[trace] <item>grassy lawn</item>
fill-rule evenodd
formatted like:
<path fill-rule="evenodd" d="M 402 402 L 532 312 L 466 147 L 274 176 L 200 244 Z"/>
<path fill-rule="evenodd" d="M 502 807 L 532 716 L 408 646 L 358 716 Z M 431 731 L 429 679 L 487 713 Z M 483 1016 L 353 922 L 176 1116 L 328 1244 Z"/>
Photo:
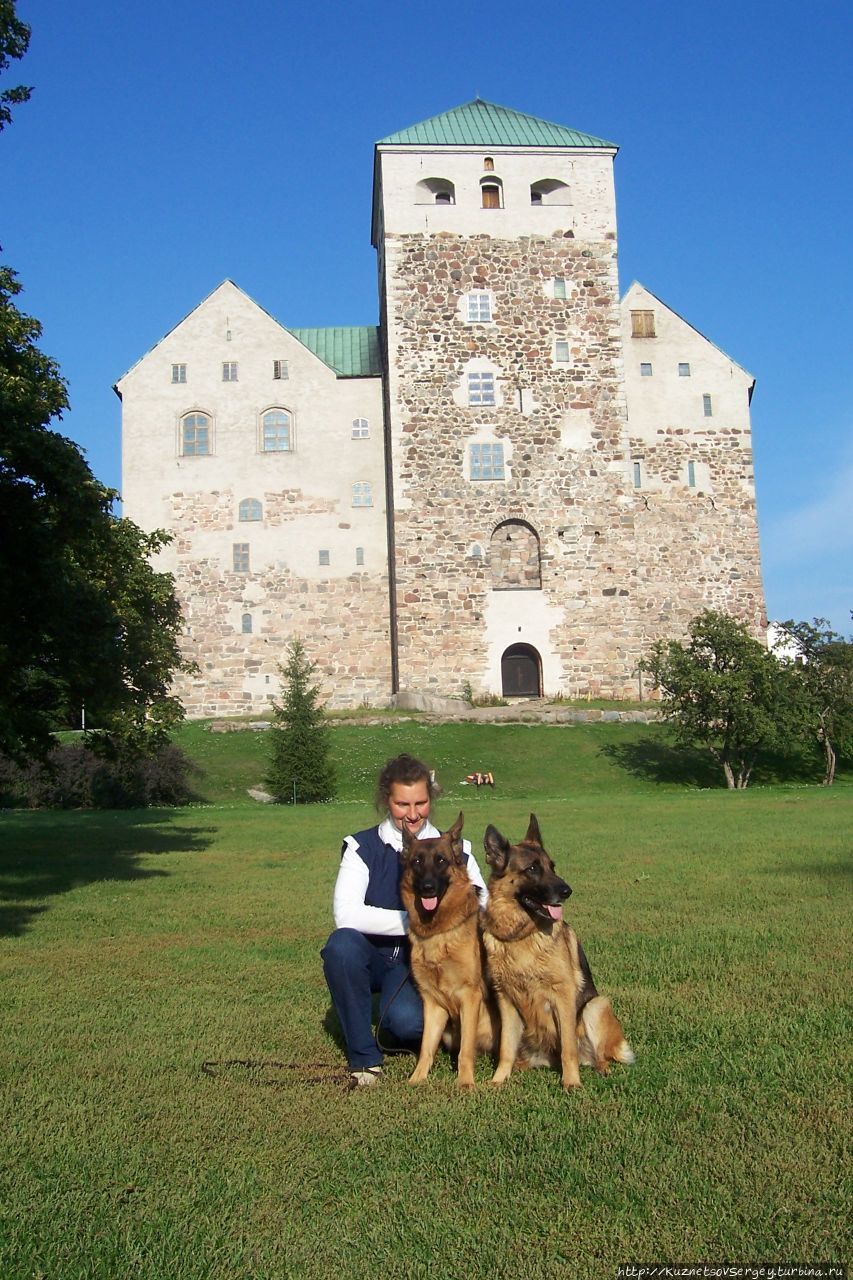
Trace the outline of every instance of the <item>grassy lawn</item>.
<path fill-rule="evenodd" d="M 0 990 L 5 1016 L 0 1061 L 0 1277 L 4 1280 L 326 1280 L 329 1276 L 504 1280 L 613 1277 L 620 1262 L 842 1261 L 850 1255 L 849 1111 L 850 1037 L 849 897 L 853 786 L 765 786 L 729 795 L 700 758 L 686 762 L 686 786 L 659 731 L 641 726 L 429 726 L 411 722 L 379 728 L 337 727 L 333 736 L 342 784 L 338 802 L 312 808 L 260 806 L 245 794 L 263 779 L 264 734 L 216 735 L 189 725 L 182 740 L 203 767 L 198 805 L 177 812 L 0 814 Z M 445 791 L 437 817 L 450 821 L 461 807 L 478 855 L 486 821 L 518 839 L 535 808 L 547 843 L 574 891 L 569 908 L 602 990 L 611 995 L 639 1060 L 604 1080 L 584 1071 L 582 1092 L 566 1097 L 549 1071 L 515 1076 L 501 1092 L 488 1088 L 489 1062 L 480 1062 L 476 1093 L 458 1097 L 446 1057 L 420 1090 L 406 1088 L 411 1058 L 390 1058 L 382 1088 L 350 1094 L 317 954 L 330 928 L 330 899 L 342 834 L 371 822 L 369 797 L 379 763 L 405 747 L 434 762 Z M 459 785 L 477 767 L 495 771 L 496 791 Z"/>

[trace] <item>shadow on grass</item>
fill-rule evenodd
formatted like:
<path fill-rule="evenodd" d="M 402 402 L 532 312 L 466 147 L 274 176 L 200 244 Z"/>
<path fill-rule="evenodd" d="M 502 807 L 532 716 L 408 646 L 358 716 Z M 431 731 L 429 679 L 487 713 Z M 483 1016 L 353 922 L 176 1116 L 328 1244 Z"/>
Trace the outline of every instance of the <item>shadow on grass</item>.
<path fill-rule="evenodd" d="M 708 753 L 693 749 L 678 748 L 659 739 L 645 738 L 639 741 L 607 744 L 600 748 L 600 754 L 604 756 L 633 776 L 645 782 L 666 783 L 701 788 L 717 788 L 725 785 L 722 771 Z"/>
<path fill-rule="evenodd" d="M 707 750 L 679 747 L 661 738 L 644 738 L 638 741 L 608 744 L 600 748 L 601 754 L 640 780 L 657 783 L 675 784 L 687 787 L 720 789 L 726 787 L 722 769 Z M 750 781 L 751 785 L 768 785 L 779 783 L 818 784 L 823 774 L 814 752 L 793 748 L 786 753 L 763 753 L 756 762 Z"/>
<path fill-rule="evenodd" d="M 20 936 L 49 907 L 43 900 L 96 881 L 117 881 L 164 876 L 168 872 L 139 866 L 141 856 L 171 853 L 195 853 L 210 846 L 213 828 L 172 826 L 173 815 L 163 810 L 123 810 L 119 811 L 7 813 L 0 817 L 0 936 Z"/>

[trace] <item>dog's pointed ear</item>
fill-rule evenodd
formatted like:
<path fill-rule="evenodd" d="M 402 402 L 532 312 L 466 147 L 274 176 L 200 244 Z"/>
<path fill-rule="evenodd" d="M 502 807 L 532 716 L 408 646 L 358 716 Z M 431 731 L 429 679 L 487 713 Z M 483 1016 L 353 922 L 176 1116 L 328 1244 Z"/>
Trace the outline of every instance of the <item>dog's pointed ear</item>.
<path fill-rule="evenodd" d="M 487 828 L 484 837 L 484 844 L 486 860 L 495 874 L 500 875 L 506 870 L 511 847 L 509 843 L 491 823 Z"/>
<path fill-rule="evenodd" d="M 530 843 L 539 845 L 540 847 L 544 847 L 539 825 L 535 814 L 531 813 L 530 820 L 527 832 L 524 838 L 525 843 Z"/>
<path fill-rule="evenodd" d="M 447 833 L 450 838 L 455 861 L 460 864 L 463 860 L 463 847 L 461 834 L 464 824 L 464 814 L 460 811 L 456 820 Z"/>

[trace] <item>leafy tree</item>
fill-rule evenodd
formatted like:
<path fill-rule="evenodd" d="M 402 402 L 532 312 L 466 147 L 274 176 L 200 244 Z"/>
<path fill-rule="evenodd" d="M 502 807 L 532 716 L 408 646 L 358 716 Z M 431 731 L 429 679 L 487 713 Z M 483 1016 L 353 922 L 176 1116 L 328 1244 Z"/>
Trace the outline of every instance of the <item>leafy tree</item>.
<path fill-rule="evenodd" d="M 779 624 L 780 633 L 796 652 L 795 669 L 801 686 L 805 718 L 803 727 L 807 735 L 817 740 L 823 752 L 825 767 L 823 786 L 833 785 L 838 751 L 846 754 L 853 751 L 853 644 L 831 628 L 826 618 L 815 618 L 812 623 L 788 621 Z"/>
<path fill-rule="evenodd" d="M 29 26 L 18 19 L 16 15 L 14 0 L 0 0 L 0 75 L 7 70 L 12 59 L 17 60 L 23 57 L 27 50 L 31 33 Z M 0 132 L 11 120 L 11 107 L 29 100 L 32 88 L 20 85 L 3 91 L 0 95 Z"/>
<path fill-rule="evenodd" d="M 796 715 L 797 691 L 789 672 L 747 630 L 744 624 L 721 612 L 706 610 L 691 622 L 687 644 L 673 640 L 656 642 L 642 667 L 650 672 L 661 693 L 661 705 L 664 717 L 674 731 L 676 740 L 681 746 L 704 745 L 721 766 L 729 789 L 743 789 L 747 787 L 758 753 L 784 744 Z"/>
<path fill-rule="evenodd" d="M 77 445 L 48 426 L 67 406 L 67 390 L 57 365 L 36 346 L 42 327 L 14 305 L 21 286 L 12 270 L 0 266 L 0 751 L 13 756 L 43 755 L 50 749 L 52 731 L 86 706 L 89 724 L 122 735 L 126 742 L 158 743 L 183 712 L 168 690 L 174 671 L 188 669 L 177 644 L 182 622 L 171 575 L 155 572 L 148 559 L 166 543 L 168 534 L 145 534 L 132 523 L 111 514 L 116 494 L 96 480 Z"/>
<path fill-rule="evenodd" d="M 281 704 L 273 702 L 275 718 L 271 732 L 271 760 L 266 782 L 276 800 L 283 803 L 311 803 L 332 799 L 335 793 L 335 775 L 330 759 L 329 730 L 322 707 L 318 703 L 319 688 L 310 682 L 317 664 L 308 660 L 302 641 L 294 638 L 287 647 L 287 662 L 279 668 L 286 685 Z"/>

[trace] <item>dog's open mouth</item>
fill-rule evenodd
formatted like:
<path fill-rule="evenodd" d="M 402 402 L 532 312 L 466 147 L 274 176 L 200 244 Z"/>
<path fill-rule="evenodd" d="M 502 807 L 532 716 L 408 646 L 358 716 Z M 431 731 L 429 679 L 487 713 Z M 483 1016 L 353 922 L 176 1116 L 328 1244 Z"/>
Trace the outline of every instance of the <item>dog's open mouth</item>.
<path fill-rule="evenodd" d="M 423 896 L 419 898 L 419 904 L 422 910 L 426 913 L 433 913 L 437 908 L 439 900 L 437 896 Z"/>
<path fill-rule="evenodd" d="M 533 915 L 547 921 L 561 921 L 563 913 L 562 904 L 550 904 L 541 902 L 525 895 L 521 895 L 521 901 L 524 907 Z"/>

